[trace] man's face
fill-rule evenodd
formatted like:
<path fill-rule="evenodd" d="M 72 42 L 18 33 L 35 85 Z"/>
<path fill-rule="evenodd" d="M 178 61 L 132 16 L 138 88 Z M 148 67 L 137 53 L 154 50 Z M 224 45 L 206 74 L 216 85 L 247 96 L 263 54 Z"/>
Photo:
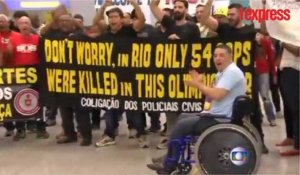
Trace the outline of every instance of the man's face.
<path fill-rule="evenodd" d="M 20 33 L 23 33 L 27 34 L 31 32 L 31 26 L 32 28 L 31 22 L 29 18 L 24 16 L 24 17 L 19 18 L 18 23 L 18 27 L 20 31 Z"/>
<path fill-rule="evenodd" d="M 8 19 L 2 16 L 1 18 L 0 16 L 0 30 L 4 30 L 9 28 L 9 21 L 7 20 Z"/>
<path fill-rule="evenodd" d="M 230 8 L 232 9 L 228 9 L 228 21 L 230 26 L 235 27 L 239 24 L 240 20 L 239 11 L 239 9 L 235 8 Z"/>
<path fill-rule="evenodd" d="M 71 16 L 67 15 L 63 15 L 59 17 L 59 23 L 58 21 L 59 28 L 61 31 L 66 32 L 71 32 L 73 30 L 74 26 L 73 18 Z"/>
<path fill-rule="evenodd" d="M 123 19 L 119 14 L 118 12 L 111 12 L 110 14 L 109 12 L 108 18 L 109 26 L 112 31 L 116 31 L 120 29 L 123 23 Z"/>
<path fill-rule="evenodd" d="M 214 62 L 216 67 L 218 71 L 222 71 L 230 64 L 231 60 L 231 56 L 225 49 L 221 48 L 216 48 L 214 52 Z"/>
<path fill-rule="evenodd" d="M 187 12 L 187 9 L 185 8 L 184 3 L 180 2 L 177 1 L 174 5 L 174 18 L 175 20 L 179 20 L 184 19 Z"/>
<path fill-rule="evenodd" d="M 202 6 L 200 6 L 196 8 L 196 18 L 198 22 L 200 21 L 204 11 L 204 7 Z"/>
<path fill-rule="evenodd" d="M 77 25 L 78 26 L 82 28 L 84 26 L 83 21 L 82 19 L 78 18 L 74 18 L 75 22 Z"/>

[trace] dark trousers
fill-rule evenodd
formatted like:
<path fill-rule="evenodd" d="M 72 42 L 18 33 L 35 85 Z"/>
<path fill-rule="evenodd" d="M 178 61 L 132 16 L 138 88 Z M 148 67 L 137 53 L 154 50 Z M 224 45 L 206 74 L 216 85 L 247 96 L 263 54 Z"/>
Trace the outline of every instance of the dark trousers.
<path fill-rule="evenodd" d="M 19 130 L 17 131 L 24 130 L 25 130 L 25 121 L 17 121 L 14 123 L 15 122 L 6 121 L 8 122 L 4 122 L 3 125 L 6 129 L 6 130 L 11 131 L 15 129 Z"/>
<path fill-rule="evenodd" d="M 96 126 L 100 126 L 100 116 L 101 110 L 99 109 L 95 109 L 93 110 L 92 111 L 92 115 L 91 120 L 92 118 L 92 124 Z"/>
<path fill-rule="evenodd" d="M 105 119 L 106 127 L 104 131 L 104 134 L 114 139 L 116 135 L 115 132 L 119 125 L 119 116 L 122 115 L 123 111 L 115 109 L 110 109 L 105 112 Z"/>
<path fill-rule="evenodd" d="M 73 107 L 61 107 L 60 110 L 62 118 L 62 126 L 66 136 L 69 137 L 77 137 L 74 126 L 74 113 L 78 124 L 78 128 L 84 140 L 85 139 L 89 140 L 92 138 L 91 129 L 91 124 L 89 114 L 90 113 L 85 110 L 79 109 L 77 109 Z"/>
<path fill-rule="evenodd" d="M 282 93 L 283 101 L 285 105 L 284 107 L 287 108 L 284 112 L 287 112 L 287 114 L 285 113 L 285 120 L 287 132 L 288 137 L 290 137 L 292 131 L 292 138 L 294 138 L 295 145 L 293 146 L 297 149 L 299 149 L 299 120 L 300 116 L 299 111 L 299 77 L 300 71 L 297 70 L 292 68 L 284 68 L 282 71 L 282 75 L 281 79 L 282 85 Z"/>
<path fill-rule="evenodd" d="M 149 113 L 150 118 L 151 126 L 152 129 L 156 129 L 159 130 L 161 128 L 160 123 L 160 113 L 152 112 Z"/>
<path fill-rule="evenodd" d="M 144 112 L 134 111 L 127 111 L 126 113 L 127 119 L 129 119 L 130 120 L 133 127 L 133 128 L 137 130 L 137 137 L 141 137 L 139 136 L 144 135 L 146 134 L 145 131 L 145 124 L 146 122 L 145 117 L 146 117 Z"/>
<path fill-rule="evenodd" d="M 50 105 L 46 106 L 46 110 L 45 115 L 46 115 L 46 119 L 55 120 L 56 120 L 57 110 L 57 106 L 56 106 L 52 104 L 53 105 Z"/>

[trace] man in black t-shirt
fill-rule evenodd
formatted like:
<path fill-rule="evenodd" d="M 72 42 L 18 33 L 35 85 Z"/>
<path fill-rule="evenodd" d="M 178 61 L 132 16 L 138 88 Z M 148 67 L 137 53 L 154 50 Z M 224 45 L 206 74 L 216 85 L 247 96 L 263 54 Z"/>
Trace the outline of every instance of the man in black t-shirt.
<path fill-rule="evenodd" d="M 174 3 L 173 14 L 173 18 L 168 15 L 167 15 L 158 7 L 160 0 L 152 0 L 150 6 L 150 8 L 153 14 L 158 21 L 165 30 L 164 35 L 170 40 L 180 40 L 188 42 L 196 40 L 200 38 L 200 32 L 196 24 L 187 20 L 188 10 L 188 2 L 185 0 L 175 0 Z M 166 112 L 167 124 L 167 131 L 166 135 L 169 136 L 171 131 L 175 125 L 176 121 L 177 121 L 178 115 L 177 113 L 172 113 L 168 112 L 167 114 Z M 166 148 L 168 143 L 168 139 L 167 137 L 163 137 L 157 147 L 158 149 L 162 149 Z"/>
<path fill-rule="evenodd" d="M 221 39 L 228 39 L 244 37 L 252 37 L 254 40 L 256 32 L 253 27 L 254 26 L 245 25 L 240 18 L 240 9 L 243 8 L 242 5 L 238 4 L 233 4 L 229 5 L 228 10 L 228 23 L 219 23 L 218 20 L 211 16 L 210 15 L 210 11 L 212 4 L 213 0 L 208 0 L 206 5 L 205 6 L 204 11 L 202 17 L 200 21 L 201 24 L 204 24 L 214 31 L 216 31 Z"/>
<path fill-rule="evenodd" d="M 245 25 L 240 18 L 240 9 L 243 8 L 242 5 L 238 4 L 233 4 L 229 5 L 228 10 L 228 24 L 226 23 L 219 23 L 216 19 L 211 16 L 210 17 L 210 12 L 212 5 L 213 0 L 208 0 L 205 6 L 202 18 L 201 19 L 200 23 L 204 24 L 210 28 L 211 29 L 217 32 L 219 37 L 224 40 L 238 38 L 236 39 L 243 38 L 251 38 L 255 39 L 255 35 L 256 35 L 255 29 L 251 26 Z M 254 113 L 252 117 L 251 118 L 251 123 L 256 127 L 259 132 L 261 136 L 262 140 L 264 140 L 264 135 L 262 129 L 262 113 L 260 108 L 258 94 L 258 90 L 256 85 L 254 85 L 254 92 L 253 99 L 255 103 Z M 263 146 L 263 153 L 268 153 L 268 150 L 264 143 Z M 254 82 L 256 82 L 255 80 L 254 78 Z"/>
<path fill-rule="evenodd" d="M 166 30 L 166 34 L 168 38 L 169 39 L 173 40 L 180 39 L 186 41 L 191 41 L 196 39 L 200 37 L 200 33 L 198 28 L 195 23 L 186 20 L 187 15 L 188 11 L 188 2 L 185 0 L 175 0 L 174 3 L 174 9 L 173 18 L 170 17 L 164 14 L 158 6 L 160 0 L 152 0 L 150 6 L 150 8 L 153 14 L 156 18 Z"/>
<path fill-rule="evenodd" d="M 116 7 L 109 10 L 105 13 L 108 17 L 108 29 L 107 33 L 103 35 L 104 38 L 113 40 L 114 41 L 118 41 L 118 43 L 122 43 L 122 40 L 128 38 L 136 38 L 138 33 L 144 29 L 145 23 L 145 18 L 143 13 L 136 0 L 129 0 L 135 11 L 136 18 L 133 20 L 132 24 L 128 25 L 124 25 L 123 19 L 124 15 L 121 9 Z M 119 116 L 123 111 L 118 110 L 114 109 L 110 109 L 106 111 L 106 128 L 104 132 L 104 137 L 94 145 L 97 147 L 101 147 L 116 144 L 115 139 L 117 129 L 118 125 L 118 120 Z M 145 131 L 143 122 L 142 117 L 142 112 L 131 111 L 127 111 L 126 115 L 131 118 L 133 126 L 137 131 L 137 136 L 140 148 L 148 148 L 148 143 L 145 135 Z M 103 20 L 104 16 L 103 14 L 106 7 L 112 5 L 112 0 L 106 0 L 99 10 L 99 14 L 95 17 L 94 22 L 95 23 L 100 20 Z"/>
<path fill-rule="evenodd" d="M 62 132 L 57 137 L 57 143 L 60 144 L 68 143 L 77 141 L 77 134 L 74 125 L 74 116 L 79 124 L 77 128 L 82 138 L 79 146 L 87 146 L 91 145 L 92 139 L 91 123 L 90 122 L 89 113 L 84 109 L 79 108 L 81 107 L 71 105 L 70 103 L 59 107 L 62 119 Z M 70 39 L 81 39 L 80 32 L 76 35 L 73 34 L 74 30 L 74 21 L 71 15 L 67 14 L 63 14 L 58 17 L 58 24 L 57 29 L 50 28 L 43 36 L 44 38 L 61 40 L 69 38 Z M 56 110 L 55 106 L 56 102 L 56 96 L 52 96 L 55 98 L 47 97 L 47 100 L 50 106 L 54 107 L 54 110 Z M 73 100 L 68 100 L 71 101 Z"/>

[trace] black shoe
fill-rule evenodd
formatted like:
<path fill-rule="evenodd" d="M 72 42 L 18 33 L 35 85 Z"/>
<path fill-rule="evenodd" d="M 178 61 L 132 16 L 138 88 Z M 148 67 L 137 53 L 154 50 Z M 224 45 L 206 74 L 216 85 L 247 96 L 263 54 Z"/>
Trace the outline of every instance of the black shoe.
<path fill-rule="evenodd" d="M 28 127 L 27 130 L 28 134 L 32 134 L 37 133 L 37 131 L 36 127 Z"/>
<path fill-rule="evenodd" d="M 152 163 L 157 164 L 162 163 L 164 161 L 165 157 L 166 156 L 160 156 L 162 157 L 152 158 Z"/>
<path fill-rule="evenodd" d="M 14 136 L 13 139 L 15 141 L 19 141 L 20 139 L 24 139 L 26 137 L 26 133 L 25 130 L 18 130 Z"/>
<path fill-rule="evenodd" d="M 84 139 L 80 142 L 80 146 L 90 146 L 92 144 L 91 139 Z"/>
<path fill-rule="evenodd" d="M 58 144 L 62 144 L 66 143 L 77 142 L 77 136 L 71 137 L 65 136 L 61 136 L 63 137 L 60 137 L 57 141 Z"/>
<path fill-rule="evenodd" d="M 37 133 L 36 138 L 41 139 L 48 139 L 50 135 L 49 134 L 47 131 L 37 131 Z"/>
<path fill-rule="evenodd" d="M 10 137 L 14 135 L 14 130 L 7 130 L 4 135 L 6 137 Z"/>
<path fill-rule="evenodd" d="M 152 164 L 147 164 L 147 167 L 152 170 L 157 171 L 161 171 L 165 170 L 162 164 L 158 163 L 154 163 Z"/>
<path fill-rule="evenodd" d="M 265 144 L 263 142 L 262 149 L 262 153 L 264 154 L 268 154 L 269 152 L 269 151 Z"/>
<path fill-rule="evenodd" d="M 150 127 L 147 131 L 147 132 L 156 133 L 160 131 L 160 128 L 158 128 Z"/>

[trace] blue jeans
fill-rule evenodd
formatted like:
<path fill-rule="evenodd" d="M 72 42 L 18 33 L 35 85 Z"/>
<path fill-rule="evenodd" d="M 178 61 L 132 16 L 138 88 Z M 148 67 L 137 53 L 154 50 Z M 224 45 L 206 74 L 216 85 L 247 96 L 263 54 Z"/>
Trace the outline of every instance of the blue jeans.
<path fill-rule="evenodd" d="M 139 137 L 146 134 L 145 131 L 145 113 L 142 111 L 126 111 L 127 120 L 130 120 L 131 123 L 133 128 L 137 130 L 137 135 L 135 136 Z"/>
<path fill-rule="evenodd" d="M 264 107 L 267 117 L 269 121 L 274 120 L 275 120 L 276 115 L 275 113 L 275 109 L 273 103 L 270 98 L 269 91 L 270 93 L 270 88 L 269 73 L 264 73 L 262 74 L 258 74 L 258 78 L 259 92 L 263 100 Z"/>
<path fill-rule="evenodd" d="M 189 114 L 187 113 L 184 113 L 180 114 L 179 119 L 173 129 L 170 136 L 170 140 L 177 139 L 179 139 L 185 136 L 192 135 L 192 136 L 196 136 L 200 135 L 203 131 L 211 126 L 218 124 L 219 122 L 212 117 L 210 116 L 205 117 L 205 113 L 193 113 Z M 174 171 L 176 169 L 178 161 L 179 161 L 179 154 L 178 149 L 179 145 L 173 144 L 170 142 L 168 146 L 168 149 L 167 158 L 164 160 L 164 166 L 166 170 L 170 173 Z M 168 156 L 170 158 L 172 158 L 176 160 L 174 161 L 167 161 Z"/>
<path fill-rule="evenodd" d="M 107 110 L 104 115 L 105 115 L 105 119 L 106 127 L 104 133 L 106 135 L 114 139 L 115 139 L 115 130 L 118 128 L 119 124 L 119 116 L 122 115 L 123 111 L 116 109 L 109 109 L 111 110 Z"/>

